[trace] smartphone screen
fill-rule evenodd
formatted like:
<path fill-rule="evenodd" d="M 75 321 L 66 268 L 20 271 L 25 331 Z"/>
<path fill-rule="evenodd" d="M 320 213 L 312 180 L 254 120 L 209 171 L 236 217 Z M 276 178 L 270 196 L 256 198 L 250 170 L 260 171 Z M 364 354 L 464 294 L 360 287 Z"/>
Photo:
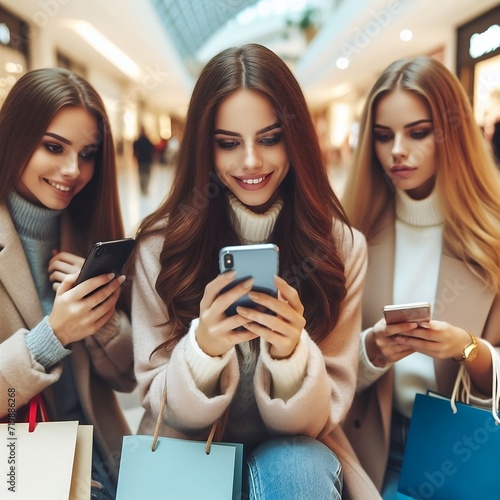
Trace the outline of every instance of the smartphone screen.
<path fill-rule="evenodd" d="M 75 286 L 90 278 L 104 274 L 113 273 L 117 276 L 121 274 L 123 269 L 135 246 L 135 240 L 132 238 L 108 241 L 95 243 L 84 263 L 76 282 Z"/>
<path fill-rule="evenodd" d="M 236 275 L 235 280 L 221 290 L 221 294 L 230 289 L 239 283 L 249 278 L 253 278 L 254 282 L 252 290 L 268 294 L 275 297 L 277 296 L 277 290 L 274 283 L 274 276 L 278 275 L 279 261 L 279 252 L 278 247 L 274 244 L 258 244 L 254 245 L 246 245 L 230 246 L 222 248 L 219 253 L 219 267 L 221 273 L 234 270 L 236 271 Z M 225 311 L 228 316 L 236 314 L 236 307 L 241 306 L 251 308 L 256 308 L 257 306 L 246 294 Z"/>

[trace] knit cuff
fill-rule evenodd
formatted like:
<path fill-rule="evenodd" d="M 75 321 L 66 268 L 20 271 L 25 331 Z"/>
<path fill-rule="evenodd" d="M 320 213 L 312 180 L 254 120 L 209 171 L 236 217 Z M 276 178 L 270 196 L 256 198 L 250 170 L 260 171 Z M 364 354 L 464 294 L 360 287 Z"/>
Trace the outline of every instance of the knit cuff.
<path fill-rule="evenodd" d="M 208 397 L 213 397 L 219 394 L 219 381 L 221 372 L 226 366 L 231 358 L 235 353 L 234 347 L 222 356 L 213 357 L 206 354 L 197 344 L 195 333 L 200 319 L 194 319 L 191 324 L 187 336 L 184 354 L 196 387 Z"/>
<path fill-rule="evenodd" d="M 381 368 L 373 365 L 368 356 L 366 349 L 366 337 L 373 328 L 368 328 L 361 333 L 360 344 L 360 359 L 358 371 L 358 376 L 357 389 L 358 391 L 366 388 L 376 381 L 392 367 L 393 363 L 388 363 L 385 367 Z"/>
<path fill-rule="evenodd" d="M 307 341 L 307 332 L 303 330 L 298 343 L 294 351 L 291 356 L 285 359 L 276 359 L 272 358 L 269 352 L 270 348 L 270 344 L 261 338 L 260 349 L 261 357 L 264 364 L 271 374 L 273 386 L 271 398 L 281 399 L 286 402 L 299 391 L 302 386 L 305 377 L 309 351 Z"/>
<path fill-rule="evenodd" d="M 37 362 L 41 364 L 47 371 L 54 365 L 60 361 L 66 356 L 71 353 L 71 350 L 67 349 L 60 343 L 48 321 L 48 316 L 45 316 L 41 322 L 26 334 L 26 341 L 28 348 Z"/>

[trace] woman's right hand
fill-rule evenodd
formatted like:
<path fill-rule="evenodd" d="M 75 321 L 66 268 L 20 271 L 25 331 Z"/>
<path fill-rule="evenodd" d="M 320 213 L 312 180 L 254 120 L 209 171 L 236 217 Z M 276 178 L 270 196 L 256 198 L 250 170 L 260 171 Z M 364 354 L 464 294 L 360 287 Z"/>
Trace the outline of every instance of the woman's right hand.
<path fill-rule="evenodd" d="M 406 323 L 402 323 L 387 325 L 386 320 L 381 318 L 366 336 L 365 340 L 367 353 L 368 357 L 373 364 L 378 367 L 383 368 L 389 363 L 393 363 L 415 352 L 412 348 L 398 342 L 399 336 L 396 334 L 403 334 L 414 329 L 418 326 L 416 322 Z"/>
<path fill-rule="evenodd" d="M 78 273 L 66 276 L 57 290 L 53 308 L 48 318 L 49 323 L 60 342 L 64 346 L 92 335 L 109 321 L 115 313 L 115 306 L 120 294 L 120 288 L 125 279 L 124 275 L 117 277 L 113 274 L 103 275 L 92 278 L 74 287 Z M 102 286 L 101 290 L 93 291 Z"/>
<path fill-rule="evenodd" d="M 249 279 L 240 283 L 228 291 L 221 294 L 222 289 L 235 279 L 236 271 L 230 271 L 221 274 L 207 284 L 200 305 L 200 313 L 199 322 L 196 332 L 196 339 L 199 346 L 207 355 L 214 357 L 223 355 L 236 345 L 242 342 L 254 339 L 258 336 L 246 330 L 240 331 L 234 331 L 250 321 L 237 314 L 233 316 L 226 316 L 225 310 L 239 298 L 244 296 L 252 288 L 253 280 Z"/>

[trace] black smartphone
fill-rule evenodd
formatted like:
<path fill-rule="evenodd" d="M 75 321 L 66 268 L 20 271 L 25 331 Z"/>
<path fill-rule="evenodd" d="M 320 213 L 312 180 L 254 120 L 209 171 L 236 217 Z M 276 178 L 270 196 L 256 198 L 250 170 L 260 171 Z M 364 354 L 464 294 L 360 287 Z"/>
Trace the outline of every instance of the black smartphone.
<path fill-rule="evenodd" d="M 256 244 L 229 246 L 222 248 L 219 253 L 219 265 L 221 273 L 236 270 L 236 275 L 235 280 L 225 287 L 220 293 L 223 293 L 245 280 L 249 278 L 253 278 L 254 282 L 252 290 L 259 292 L 266 293 L 277 298 L 277 291 L 274 281 L 274 276 L 278 275 L 279 263 L 279 250 L 276 244 L 268 243 L 270 244 Z M 237 306 L 252 308 L 260 307 L 255 302 L 251 301 L 248 295 L 244 295 L 234 303 L 225 311 L 228 316 L 235 315 Z"/>
<path fill-rule="evenodd" d="M 117 276 L 121 274 L 123 269 L 135 246 L 135 240 L 132 238 L 126 238 L 124 239 L 100 242 L 95 243 L 85 261 L 75 284 L 75 286 L 85 281 L 90 278 L 104 274 L 113 273 Z"/>
<path fill-rule="evenodd" d="M 416 322 L 418 323 L 430 321 L 431 313 L 431 306 L 429 302 L 414 302 L 416 303 L 411 303 L 395 305 L 387 305 L 383 307 L 383 312 L 387 325 L 392 324 L 410 322 Z"/>

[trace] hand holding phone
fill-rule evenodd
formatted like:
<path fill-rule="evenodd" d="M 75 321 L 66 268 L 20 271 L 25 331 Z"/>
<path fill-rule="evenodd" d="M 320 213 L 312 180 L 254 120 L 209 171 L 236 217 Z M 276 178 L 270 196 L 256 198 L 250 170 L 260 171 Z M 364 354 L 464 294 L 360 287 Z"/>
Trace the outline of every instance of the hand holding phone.
<path fill-rule="evenodd" d="M 229 271 L 236 271 L 236 276 L 233 282 L 232 282 L 221 291 L 222 294 L 243 281 L 250 278 L 254 279 L 252 290 L 259 292 L 266 293 L 277 298 L 277 291 L 274 281 L 274 276 L 278 275 L 279 257 L 279 251 L 277 246 L 273 244 L 256 244 L 254 245 L 244 245 L 230 246 L 222 248 L 219 253 L 219 267 L 221 273 Z M 231 316 L 236 314 L 236 308 L 240 306 L 251 308 L 259 307 L 246 294 L 230 306 L 226 311 L 226 315 Z"/>
<path fill-rule="evenodd" d="M 132 238 L 125 238 L 125 239 L 100 242 L 95 243 L 84 263 L 75 284 L 75 286 L 91 278 L 104 274 L 113 273 L 117 276 L 121 274 L 123 269 L 135 246 L 135 240 Z"/>
<path fill-rule="evenodd" d="M 383 307 L 383 312 L 387 325 L 393 324 L 411 322 L 415 322 L 418 324 L 430 321 L 431 315 L 431 306 L 429 302 L 417 302 L 413 303 L 409 303 L 396 305 L 387 305 Z"/>

